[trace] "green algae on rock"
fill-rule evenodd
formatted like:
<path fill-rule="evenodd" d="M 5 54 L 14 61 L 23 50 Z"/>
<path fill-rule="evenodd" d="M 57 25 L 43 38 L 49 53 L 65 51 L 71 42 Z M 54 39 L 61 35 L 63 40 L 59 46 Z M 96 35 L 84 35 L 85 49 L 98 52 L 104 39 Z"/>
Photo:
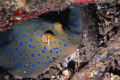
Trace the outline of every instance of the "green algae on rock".
<path fill-rule="evenodd" d="M 69 10 L 70 12 L 68 16 L 69 17 L 68 19 L 67 28 L 63 23 L 59 22 L 56 22 L 48 20 L 48 21 L 45 20 L 41 18 L 33 18 L 25 20 L 20 23 L 19 23 L 12 27 L 12 30 L 8 31 L 6 31 L 0 39 L 0 62 L 2 67 L 11 73 L 16 76 L 23 77 L 31 77 L 39 74 L 43 72 L 52 65 L 52 61 L 54 58 L 58 58 L 61 61 L 66 57 L 73 53 L 74 52 L 81 41 L 82 39 L 82 33 L 81 16 L 80 18 L 81 13 L 79 8 L 70 8 Z M 9 37 L 5 35 L 6 34 L 10 35 L 9 36 Z M 65 17 L 63 16 L 62 18 L 64 19 Z"/>

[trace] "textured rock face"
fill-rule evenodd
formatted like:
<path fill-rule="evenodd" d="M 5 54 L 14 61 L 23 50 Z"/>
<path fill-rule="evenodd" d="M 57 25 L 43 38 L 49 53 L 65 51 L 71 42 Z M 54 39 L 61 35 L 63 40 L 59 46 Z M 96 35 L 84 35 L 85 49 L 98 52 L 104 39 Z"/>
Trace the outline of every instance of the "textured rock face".
<path fill-rule="evenodd" d="M 69 22 L 57 22 L 48 20 L 48 21 L 42 18 L 34 18 L 25 20 L 20 23 L 13 26 L 11 30 L 9 31 L 7 31 L 1 35 L 0 41 L 0 62 L 4 69 L 8 70 L 8 71 L 14 75 L 21 77 L 28 77 L 37 75 L 41 73 L 51 66 L 52 59 L 57 58 L 61 61 L 66 57 L 73 53 L 76 49 L 80 42 L 82 38 L 81 18 L 80 16 L 81 13 L 79 8 L 74 8 L 70 9 L 65 9 L 69 11 L 69 16 L 67 13 L 68 21 Z M 63 20 L 62 19 L 64 20 L 66 16 L 64 16 L 66 13 L 59 19 Z M 59 15 L 63 14 L 64 11 L 59 14 Z M 6 36 L 7 33 L 10 36 Z M 58 17 L 57 17 L 55 18 L 60 18 Z"/>

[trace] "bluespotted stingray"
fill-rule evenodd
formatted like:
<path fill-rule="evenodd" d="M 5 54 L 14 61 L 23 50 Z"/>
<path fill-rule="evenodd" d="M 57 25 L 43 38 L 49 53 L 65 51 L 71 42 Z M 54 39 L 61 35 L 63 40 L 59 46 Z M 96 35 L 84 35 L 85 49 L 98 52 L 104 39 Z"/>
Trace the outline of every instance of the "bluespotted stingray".
<path fill-rule="evenodd" d="M 80 18 L 81 13 L 79 8 L 71 8 L 69 9 L 69 16 L 68 14 L 66 15 L 67 12 L 64 12 L 65 10 L 59 13 L 58 15 L 64 14 L 57 20 L 59 21 L 55 20 L 49 19 L 41 17 L 37 18 L 31 18 L 23 21 L 13 26 L 11 30 L 5 32 L 0 34 L 0 63 L 2 67 L 12 74 L 16 76 L 23 77 L 31 77 L 39 74 L 43 72 L 52 65 L 52 61 L 54 58 L 58 58 L 61 61 L 66 57 L 73 53 L 76 49 L 80 42 L 82 38 L 82 33 L 81 16 Z M 66 16 L 68 17 L 67 22 L 63 22 Z M 56 15 L 54 18 L 58 18 Z M 64 23 L 65 23 L 68 25 L 64 25 Z M 60 21 L 61 18 L 63 21 Z"/>

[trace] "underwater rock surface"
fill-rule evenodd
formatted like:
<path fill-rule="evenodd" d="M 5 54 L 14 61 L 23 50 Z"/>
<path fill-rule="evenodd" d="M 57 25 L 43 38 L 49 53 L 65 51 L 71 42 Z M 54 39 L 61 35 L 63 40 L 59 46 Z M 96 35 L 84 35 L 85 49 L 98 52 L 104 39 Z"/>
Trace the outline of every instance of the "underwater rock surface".
<path fill-rule="evenodd" d="M 70 8 L 65 10 L 69 10 L 69 15 L 67 14 L 68 19 L 67 21 L 69 22 L 60 22 L 65 19 L 67 19 L 65 17 L 66 11 L 62 11 L 59 15 L 64 15 L 60 17 L 62 18 L 55 16 L 55 18 L 60 18 L 60 21 L 54 20 L 47 19 L 49 20 L 47 20 L 43 18 L 33 18 L 25 20 L 20 23 L 19 23 L 12 27 L 12 29 L 3 33 L 0 36 L 0 62 L 3 68 L 5 69 L 14 75 L 21 77 L 29 77 L 37 75 L 41 73 L 51 66 L 52 65 L 52 61 L 54 58 L 58 58 L 61 61 L 66 57 L 73 53 L 76 49 L 82 39 L 82 30 L 81 17 L 81 13 L 79 8 Z"/>

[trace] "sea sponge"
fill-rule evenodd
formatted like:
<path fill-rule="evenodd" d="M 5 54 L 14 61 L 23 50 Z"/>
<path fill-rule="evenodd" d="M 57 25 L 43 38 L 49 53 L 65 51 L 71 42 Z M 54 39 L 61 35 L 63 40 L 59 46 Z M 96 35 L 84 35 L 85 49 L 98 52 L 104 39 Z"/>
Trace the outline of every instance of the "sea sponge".
<path fill-rule="evenodd" d="M 31 18 L 26 21 L 25 20 L 13 26 L 11 30 L 4 32 L 0 39 L 0 62 L 3 68 L 10 72 L 11 73 L 16 76 L 23 77 L 31 77 L 39 74 L 43 72 L 52 65 L 52 61 L 54 58 L 58 58 L 61 61 L 66 57 L 73 53 L 74 52 L 81 41 L 82 39 L 82 29 L 80 13 L 81 13 L 79 8 L 69 8 L 70 13 L 69 13 L 68 17 L 68 21 L 67 25 L 65 25 L 61 22 L 59 21 L 57 22 L 48 20 L 48 21 L 40 17 L 41 18 Z M 65 19 L 64 15 L 60 18 Z M 8 36 L 4 35 L 6 34 L 10 35 Z M 59 13 L 62 14 L 62 13 L 63 12 Z"/>

